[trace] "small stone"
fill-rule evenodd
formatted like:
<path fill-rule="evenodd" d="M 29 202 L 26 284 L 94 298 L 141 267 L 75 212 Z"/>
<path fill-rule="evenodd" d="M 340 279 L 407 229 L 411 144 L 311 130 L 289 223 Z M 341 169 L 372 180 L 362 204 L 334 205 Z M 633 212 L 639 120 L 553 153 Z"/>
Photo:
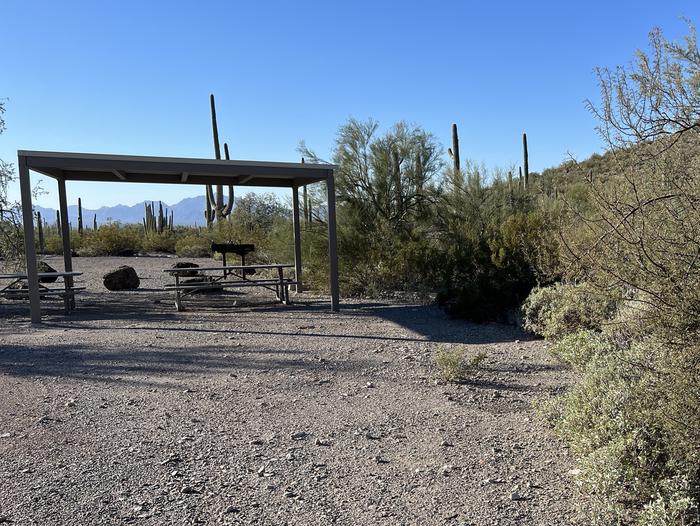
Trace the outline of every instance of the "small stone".
<path fill-rule="evenodd" d="M 257 438 L 249 441 L 249 445 L 263 445 L 264 443 L 263 439 Z"/>
<path fill-rule="evenodd" d="M 331 383 L 329 379 L 319 379 L 317 383 L 319 385 L 323 385 Z"/>
<path fill-rule="evenodd" d="M 168 458 L 162 461 L 161 460 L 161 465 L 166 465 L 170 463 L 177 463 L 181 461 L 181 457 L 177 454 L 171 454 Z"/>
<path fill-rule="evenodd" d="M 299 440 L 303 440 L 309 436 L 309 433 L 308 433 L 304 431 L 299 431 L 291 434 L 291 439 L 299 441 Z"/>
<path fill-rule="evenodd" d="M 77 404 L 76 403 L 75 399 L 70 399 L 64 404 L 66 408 L 67 407 L 73 407 Z"/>
<path fill-rule="evenodd" d="M 453 447 L 453 444 L 445 440 L 444 440 L 439 444 L 443 447 Z"/>
<path fill-rule="evenodd" d="M 323 440 L 322 440 L 319 438 L 317 438 L 315 442 L 316 445 L 325 447 L 329 447 L 331 444 L 330 442 Z"/>
<path fill-rule="evenodd" d="M 371 382 L 367 382 L 365 386 L 367 388 L 373 388 L 375 387 L 374 383 L 370 381 Z"/>
<path fill-rule="evenodd" d="M 455 468 L 451 465 L 445 465 L 440 469 L 440 473 L 444 476 L 448 476 L 453 470 Z"/>
<path fill-rule="evenodd" d="M 186 486 L 183 486 L 181 490 L 181 493 L 186 494 L 196 494 L 200 493 L 198 490 L 190 486 Z"/>
<path fill-rule="evenodd" d="M 11 433 L 7 432 L 9 433 L 4 433 L 0 434 L 0 438 L 9 438 L 11 437 Z"/>
<path fill-rule="evenodd" d="M 236 513 L 240 512 L 240 509 L 235 506 L 228 506 L 224 511 L 225 514 Z"/>

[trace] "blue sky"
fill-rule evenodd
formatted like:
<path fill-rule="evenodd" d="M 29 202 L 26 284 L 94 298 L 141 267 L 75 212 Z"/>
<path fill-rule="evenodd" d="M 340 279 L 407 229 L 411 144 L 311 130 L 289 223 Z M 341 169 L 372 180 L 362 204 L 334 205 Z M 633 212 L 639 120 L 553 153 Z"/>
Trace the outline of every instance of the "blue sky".
<path fill-rule="evenodd" d="M 0 10 L 0 97 L 7 98 L 7 132 L 0 136 L 0 159 L 16 160 L 16 149 L 30 149 L 195 157 L 213 157 L 208 102 L 209 93 L 216 94 L 221 138 L 229 142 L 233 158 L 267 160 L 298 160 L 296 148 L 302 138 L 322 156 L 329 157 L 337 128 L 349 117 L 377 119 L 385 128 L 402 119 L 423 126 L 447 146 L 452 122 L 459 123 L 462 156 L 495 167 L 520 162 L 522 131 L 528 132 L 531 170 L 538 170 L 560 163 L 569 153 L 581 158 L 602 148 L 583 100 L 598 96 L 593 68 L 630 62 L 636 49 L 645 47 L 649 30 L 659 25 L 670 38 L 680 38 L 687 32 L 681 16 L 700 21 L 700 2 L 632 0 L 571 2 L 470 2 L 295 1 L 233 2 L 120 1 L 116 2 L 3 0 Z M 80 195 L 88 208 L 160 198 L 167 203 L 202 193 L 197 186 L 171 186 L 73 183 L 68 188 L 71 203 Z M 45 181 L 46 194 L 37 201 L 44 206 L 57 206 L 53 182 Z"/>

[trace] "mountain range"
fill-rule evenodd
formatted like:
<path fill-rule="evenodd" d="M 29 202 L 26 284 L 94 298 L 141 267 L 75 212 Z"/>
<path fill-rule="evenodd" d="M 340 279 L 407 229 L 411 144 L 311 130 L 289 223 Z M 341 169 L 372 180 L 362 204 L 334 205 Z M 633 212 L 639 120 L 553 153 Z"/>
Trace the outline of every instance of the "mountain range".
<path fill-rule="evenodd" d="M 95 210 L 84 207 L 82 211 L 84 224 L 91 227 L 95 216 L 97 220 L 98 225 L 110 222 L 131 223 L 142 223 L 145 213 L 144 206 L 146 202 L 141 202 L 131 206 L 121 205 L 99 208 Z M 174 221 L 175 225 L 202 225 L 204 221 L 204 212 L 206 205 L 205 195 L 194 197 L 186 198 L 175 204 L 171 205 L 163 204 L 163 208 L 173 212 Z M 56 209 L 35 206 L 35 210 L 40 212 L 43 218 L 50 224 L 56 224 Z M 68 209 L 69 222 L 77 227 L 78 205 L 70 205 Z M 158 203 L 156 200 L 155 205 L 156 214 L 158 209 Z"/>

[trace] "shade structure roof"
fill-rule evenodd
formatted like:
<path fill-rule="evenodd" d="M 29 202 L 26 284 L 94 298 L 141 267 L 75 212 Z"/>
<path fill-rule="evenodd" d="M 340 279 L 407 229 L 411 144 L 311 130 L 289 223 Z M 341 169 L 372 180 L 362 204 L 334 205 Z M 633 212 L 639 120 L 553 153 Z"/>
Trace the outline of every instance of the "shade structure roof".
<path fill-rule="evenodd" d="M 189 184 L 215 184 L 242 186 L 273 187 L 297 187 L 325 180 L 332 176 L 335 165 L 321 164 L 277 162 L 141 156 L 20 150 L 17 155 L 26 159 L 27 167 L 31 170 L 63 181 L 84 181 Z"/>

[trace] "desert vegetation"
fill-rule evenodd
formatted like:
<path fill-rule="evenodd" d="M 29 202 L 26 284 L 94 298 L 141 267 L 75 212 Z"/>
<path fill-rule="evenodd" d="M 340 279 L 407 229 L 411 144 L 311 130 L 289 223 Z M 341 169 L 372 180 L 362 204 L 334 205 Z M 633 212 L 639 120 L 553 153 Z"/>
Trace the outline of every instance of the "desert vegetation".
<path fill-rule="evenodd" d="M 524 328 L 550 341 L 551 353 L 574 370 L 579 381 L 564 395 L 542 403 L 542 412 L 576 459 L 575 480 L 592 505 L 591 524 L 687 525 L 700 523 L 700 137 L 700 54 L 692 25 L 684 43 L 669 42 L 658 29 L 650 34 L 651 54 L 639 53 L 633 66 L 598 70 L 601 92 L 600 103 L 589 103 L 608 151 L 580 162 L 571 161 L 539 173 L 529 171 L 527 136 L 523 134 L 523 165 L 489 169 L 467 159 L 460 150 L 458 128 L 454 124 L 448 156 L 433 135 L 419 126 L 400 121 L 382 132 L 376 121 L 349 120 L 339 127 L 330 161 L 337 164 L 338 227 L 341 286 L 345 295 L 378 297 L 400 291 L 430 294 L 449 315 L 478 322 L 522 320 Z M 157 226 L 153 207 L 142 225 L 106 224 L 75 228 L 71 246 L 78 256 L 122 255 L 141 252 L 164 252 L 186 257 L 206 257 L 211 241 L 255 243 L 254 262 L 293 260 L 290 205 L 274 195 L 246 195 L 224 205 L 223 189 L 208 189 L 208 227 Z M 302 248 L 308 284 L 323 290 L 327 265 L 324 189 L 309 186 L 303 198 Z M 7 201 L 7 186 L 12 179 L 12 167 L 0 163 L 0 254 L 6 263 L 21 261 L 22 239 L 16 205 Z M 463 348 L 440 348 L 435 359 L 444 380 L 467 383 L 486 355 L 466 356 Z M 57 255 L 62 250 L 57 228 L 38 218 L 40 252 Z M 323 160 L 302 142 L 299 153 L 309 162 Z"/>

